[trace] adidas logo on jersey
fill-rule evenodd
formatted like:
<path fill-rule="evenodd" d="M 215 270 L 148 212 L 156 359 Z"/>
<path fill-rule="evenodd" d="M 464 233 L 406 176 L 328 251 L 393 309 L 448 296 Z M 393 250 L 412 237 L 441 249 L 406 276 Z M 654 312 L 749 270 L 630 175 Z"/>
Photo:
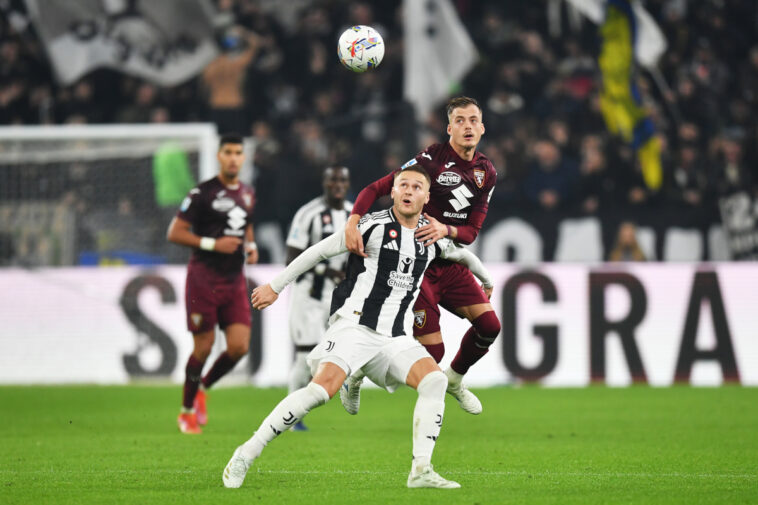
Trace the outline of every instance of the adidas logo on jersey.
<path fill-rule="evenodd" d="M 397 243 L 397 241 L 393 240 L 393 241 L 386 243 L 383 247 L 383 248 L 396 251 L 399 250 Z"/>

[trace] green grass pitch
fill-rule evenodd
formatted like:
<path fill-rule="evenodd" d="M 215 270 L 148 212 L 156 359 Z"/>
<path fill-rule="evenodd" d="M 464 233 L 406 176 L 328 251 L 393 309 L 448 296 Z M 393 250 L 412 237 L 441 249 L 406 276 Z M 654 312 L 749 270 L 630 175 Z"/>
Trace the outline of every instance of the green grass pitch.
<path fill-rule="evenodd" d="M 267 413 L 285 395 L 284 389 L 218 388 L 209 397 L 209 424 L 201 436 L 180 435 L 175 425 L 181 388 L 157 386 L 88 387 L 1 387 L 0 404 L 4 426 L 0 433 L 0 503 L 7 504 L 302 504 L 508 504 L 758 504 L 758 388 L 651 388 L 647 387 L 559 389 L 529 387 L 477 390 L 485 409 L 481 416 L 469 416 L 448 396 L 445 422 L 434 456 L 435 468 L 444 476 L 461 482 L 462 490 L 409 490 L 404 486 L 410 466 L 411 415 L 416 393 L 406 387 L 392 395 L 376 389 L 363 390 L 361 411 L 356 417 L 347 415 L 336 398 L 307 417 L 309 433 L 285 433 L 269 445 L 251 469 L 241 489 L 223 489 L 221 473 L 234 448 L 249 437 Z"/>

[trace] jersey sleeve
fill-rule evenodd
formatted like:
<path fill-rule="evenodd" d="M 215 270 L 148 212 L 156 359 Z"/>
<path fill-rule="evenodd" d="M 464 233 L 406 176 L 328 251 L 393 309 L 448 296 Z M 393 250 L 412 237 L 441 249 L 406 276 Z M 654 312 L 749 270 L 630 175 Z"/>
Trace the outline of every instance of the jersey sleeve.
<path fill-rule="evenodd" d="M 295 280 L 302 274 L 306 272 L 322 261 L 347 251 L 347 248 L 345 244 L 344 233 L 335 233 L 308 248 L 296 258 L 278 275 L 272 280 L 270 284 L 272 288 L 276 293 L 280 293 L 286 286 Z"/>
<path fill-rule="evenodd" d="M 286 246 L 304 250 L 307 248 L 310 239 L 309 234 L 309 225 L 304 207 L 301 207 L 296 213 L 294 217 L 287 237 Z"/>
<path fill-rule="evenodd" d="M 200 188 L 196 187 L 191 190 L 182 202 L 176 216 L 181 219 L 193 224 L 196 222 L 198 217 L 201 212 L 202 201 Z"/>
<path fill-rule="evenodd" d="M 390 194 L 394 179 L 394 172 L 370 184 L 363 189 L 358 195 L 351 209 L 351 213 L 361 216 L 367 213 L 373 204 L 379 197 Z"/>
<path fill-rule="evenodd" d="M 446 241 L 439 246 L 442 258 L 457 262 L 467 266 L 476 277 L 483 283 L 484 287 L 488 288 L 493 286 L 493 279 L 479 258 L 467 249 L 456 245 L 451 241 L 442 238 L 439 242 Z"/>

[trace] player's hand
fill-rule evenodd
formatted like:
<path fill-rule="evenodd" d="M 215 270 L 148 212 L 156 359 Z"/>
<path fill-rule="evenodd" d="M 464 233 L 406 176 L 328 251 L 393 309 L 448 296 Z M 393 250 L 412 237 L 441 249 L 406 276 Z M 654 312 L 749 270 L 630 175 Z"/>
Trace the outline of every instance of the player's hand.
<path fill-rule="evenodd" d="M 426 247 L 430 246 L 443 237 L 447 236 L 447 226 L 441 223 L 436 219 L 425 212 L 424 215 L 429 221 L 429 223 L 417 229 L 415 233 L 416 239 L 423 242 Z"/>
<path fill-rule="evenodd" d="M 483 286 L 482 288 L 484 292 L 488 299 L 491 299 L 491 296 L 493 292 L 494 286 L 489 287 L 485 287 Z"/>
<path fill-rule="evenodd" d="M 271 288 L 270 284 L 265 284 L 267 285 L 260 286 L 254 289 L 250 299 L 254 309 L 261 310 L 272 304 L 277 300 L 279 295 Z"/>
<path fill-rule="evenodd" d="M 250 244 L 245 247 L 246 260 L 245 260 L 247 264 L 256 264 L 259 259 L 259 253 L 257 249 L 254 244 Z"/>
<path fill-rule="evenodd" d="M 357 214 L 354 214 L 349 217 L 345 227 L 345 243 L 348 251 L 362 257 L 368 257 L 364 250 L 364 246 L 362 237 L 358 229 L 357 224 L 360 218 Z"/>
<path fill-rule="evenodd" d="M 231 254 L 238 250 L 239 246 L 242 244 L 242 240 L 238 237 L 224 236 L 216 239 L 214 250 L 221 253 L 226 254 Z"/>

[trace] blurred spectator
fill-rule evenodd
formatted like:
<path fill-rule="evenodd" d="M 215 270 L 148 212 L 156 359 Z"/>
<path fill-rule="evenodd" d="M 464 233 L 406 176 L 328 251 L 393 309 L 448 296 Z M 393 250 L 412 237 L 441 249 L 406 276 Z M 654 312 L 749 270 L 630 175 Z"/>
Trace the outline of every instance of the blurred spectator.
<path fill-rule="evenodd" d="M 259 39 L 255 34 L 237 26 L 227 31 L 222 38 L 221 45 L 224 52 L 214 60 L 205 68 L 202 78 L 206 90 L 211 119 L 217 126 L 220 132 L 241 132 L 248 130 L 249 120 L 247 115 L 245 95 L 243 89 L 244 80 L 247 68 L 255 56 L 259 46 Z"/>
<path fill-rule="evenodd" d="M 608 260 L 617 262 L 622 261 L 645 261 L 646 259 L 637 241 L 636 234 L 636 226 L 630 222 L 624 222 L 619 226 L 617 239 L 614 247 L 608 256 Z"/>
<path fill-rule="evenodd" d="M 562 207 L 566 207 L 572 202 L 579 180 L 579 174 L 574 163 L 563 158 L 560 151 L 554 142 L 550 140 L 544 139 L 534 143 L 533 148 L 534 159 L 530 165 L 529 173 L 524 182 L 524 192 L 529 201 L 540 209 L 547 211 L 554 211 Z"/>

